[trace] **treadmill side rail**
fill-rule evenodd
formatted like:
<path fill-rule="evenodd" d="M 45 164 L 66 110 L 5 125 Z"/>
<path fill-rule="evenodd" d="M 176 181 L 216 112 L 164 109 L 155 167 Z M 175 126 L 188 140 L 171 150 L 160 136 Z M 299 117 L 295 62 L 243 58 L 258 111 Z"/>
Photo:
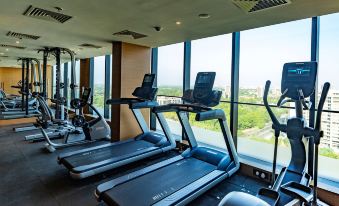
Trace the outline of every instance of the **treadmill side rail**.
<path fill-rule="evenodd" d="M 99 202 L 100 200 L 101 202 L 101 194 L 105 192 L 106 191 L 111 189 L 117 185 L 121 184 L 130 180 L 136 178 L 145 174 L 153 171 L 166 166 L 183 159 L 184 158 L 180 155 L 174 157 L 161 162 L 155 164 L 136 171 L 120 177 L 104 183 L 99 185 L 97 188 L 95 192 L 95 195 Z"/>

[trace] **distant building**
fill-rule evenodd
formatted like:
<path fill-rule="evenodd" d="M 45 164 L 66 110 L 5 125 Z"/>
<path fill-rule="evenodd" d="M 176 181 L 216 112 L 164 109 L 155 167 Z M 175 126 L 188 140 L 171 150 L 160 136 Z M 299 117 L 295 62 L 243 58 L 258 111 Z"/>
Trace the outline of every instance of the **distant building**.
<path fill-rule="evenodd" d="M 331 113 L 325 112 L 322 115 L 322 129 L 324 132 L 324 136 L 321 141 L 321 146 L 330 148 L 336 151 L 339 151 L 339 114 L 335 113 Z M 337 90 L 330 90 L 327 97 L 324 107 L 324 110 L 334 110 L 338 111 L 339 109 L 339 91 Z M 318 99 L 319 97 L 320 99 L 320 93 L 319 95 Z"/>
<path fill-rule="evenodd" d="M 256 93 L 257 97 L 258 98 L 262 98 L 263 96 L 264 91 L 263 87 L 259 86 L 260 87 L 257 87 L 256 91 L 257 95 Z"/>
<path fill-rule="evenodd" d="M 223 97 L 224 95 L 224 98 L 229 99 L 231 95 L 231 86 L 226 86 L 225 89 Z"/>
<path fill-rule="evenodd" d="M 181 98 L 175 97 L 174 97 L 158 96 L 157 99 L 158 104 L 160 105 L 173 104 L 177 103 L 181 103 Z"/>

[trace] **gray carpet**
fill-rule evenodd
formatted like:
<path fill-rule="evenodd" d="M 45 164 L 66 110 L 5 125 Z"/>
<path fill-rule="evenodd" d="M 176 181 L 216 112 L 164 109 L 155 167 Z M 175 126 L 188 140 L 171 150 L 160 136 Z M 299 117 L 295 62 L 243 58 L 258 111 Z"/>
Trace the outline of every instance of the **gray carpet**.
<path fill-rule="evenodd" d="M 37 143 L 29 143 L 24 141 L 24 136 L 28 134 L 32 134 L 40 131 L 30 132 L 14 133 L 11 127 L 0 127 L 0 203 L 2 206 L 13 205 L 33 205 L 37 206 L 42 205 L 79 205 L 83 206 L 90 205 L 103 205 L 103 203 L 98 203 L 94 197 L 94 191 L 96 186 L 114 177 L 117 177 L 146 166 L 161 161 L 176 154 L 170 153 L 151 158 L 99 175 L 82 180 L 72 180 L 68 175 L 67 170 L 56 162 L 57 157 L 60 152 L 69 151 L 85 146 L 69 148 L 58 151 L 52 154 L 45 151 L 43 142 Z M 259 187 L 266 186 L 257 180 L 249 178 L 236 173 L 233 177 L 221 183 L 194 201 L 189 205 L 216 205 L 227 192 L 236 190 L 255 194 Z"/>

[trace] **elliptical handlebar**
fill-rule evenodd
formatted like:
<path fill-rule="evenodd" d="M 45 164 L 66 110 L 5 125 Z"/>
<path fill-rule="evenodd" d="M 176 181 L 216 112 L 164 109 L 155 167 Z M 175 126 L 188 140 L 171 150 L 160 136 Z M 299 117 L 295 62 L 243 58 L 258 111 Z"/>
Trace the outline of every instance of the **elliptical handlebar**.
<path fill-rule="evenodd" d="M 263 101 L 266 108 L 272 121 L 275 128 L 281 128 L 281 125 L 279 121 L 278 120 L 270 107 L 269 103 L 268 102 L 268 95 L 271 83 L 271 81 L 267 80 L 269 81 L 266 81 L 264 93 L 263 97 Z"/>
<path fill-rule="evenodd" d="M 317 110 L 317 114 L 315 128 L 318 131 L 320 131 L 321 127 L 321 118 L 323 110 L 323 107 L 329 91 L 330 87 L 330 83 L 326 82 L 323 87 L 321 95 L 318 106 Z M 316 140 L 320 142 L 320 137 L 319 140 Z"/>

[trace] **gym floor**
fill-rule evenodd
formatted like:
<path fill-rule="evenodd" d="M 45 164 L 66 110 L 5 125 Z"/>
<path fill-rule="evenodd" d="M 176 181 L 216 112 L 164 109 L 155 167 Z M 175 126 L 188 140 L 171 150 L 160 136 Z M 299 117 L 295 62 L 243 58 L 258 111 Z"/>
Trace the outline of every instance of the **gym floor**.
<path fill-rule="evenodd" d="M 58 165 L 56 161 L 57 157 L 60 152 L 75 150 L 85 146 L 81 146 L 59 150 L 52 154 L 45 151 L 43 142 L 37 143 L 29 143 L 24 141 L 24 136 L 30 134 L 39 132 L 39 130 L 19 133 L 14 133 L 12 130 L 13 126 L 1 126 L 0 131 L 0 203 L 2 206 L 13 205 L 64 205 L 79 205 L 83 206 L 88 205 L 105 205 L 102 203 L 98 203 L 95 198 L 93 193 L 97 185 L 119 176 L 173 156 L 174 152 L 152 158 L 102 174 L 82 180 L 73 180 L 68 175 L 68 171 L 62 166 Z M 239 174 L 235 174 L 230 178 L 221 183 L 191 203 L 191 205 L 217 205 L 220 200 L 230 191 L 244 191 L 250 193 L 255 194 L 260 187 L 265 187 L 265 184 L 255 179 L 249 178 Z"/>

